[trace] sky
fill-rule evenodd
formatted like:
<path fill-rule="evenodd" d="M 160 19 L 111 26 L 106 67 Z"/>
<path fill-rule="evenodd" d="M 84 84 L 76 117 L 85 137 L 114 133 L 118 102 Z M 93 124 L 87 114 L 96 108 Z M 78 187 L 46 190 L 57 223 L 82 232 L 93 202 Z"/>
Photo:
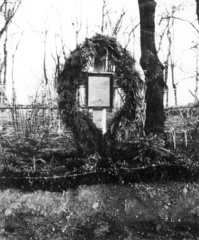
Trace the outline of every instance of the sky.
<path fill-rule="evenodd" d="M 15 53 L 14 64 L 14 78 L 18 103 L 24 104 L 28 103 L 30 98 L 36 96 L 36 91 L 40 88 L 43 77 L 43 65 L 44 49 L 46 49 L 46 56 L 47 72 L 49 80 L 53 81 L 54 65 L 53 57 L 62 50 L 63 45 L 67 55 L 76 48 L 76 36 L 75 32 L 79 29 L 78 39 L 78 43 L 84 42 L 85 37 L 91 37 L 97 33 L 101 33 L 102 15 L 102 6 L 103 0 L 33 0 L 22 0 L 22 4 L 15 17 L 9 31 L 9 54 Z M 174 43 L 173 52 L 176 63 L 175 72 L 175 78 L 177 83 L 178 105 L 184 105 L 194 100 L 189 90 L 194 91 L 195 87 L 195 81 L 196 53 L 190 49 L 194 41 L 198 41 L 198 33 L 186 22 L 176 21 L 174 25 Z M 133 27 L 139 23 L 139 13 L 137 0 L 107 0 L 107 10 L 108 8 L 111 25 L 108 20 L 103 34 L 111 35 L 112 29 L 123 10 L 126 11 L 122 24 L 122 27 L 117 36 L 117 40 L 124 46 L 128 43 L 129 34 Z M 195 10 L 195 0 L 175 0 L 175 5 L 182 4 L 183 8 L 177 14 L 177 16 L 190 21 L 197 25 Z M 170 8 L 174 1 L 166 0 L 157 0 L 156 15 L 156 44 L 159 45 L 159 36 L 164 26 L 158 24 L 160 17 Z M 132 33 L 128 45 L 128 49 L 136 59 L 139 70 L 140 46 L 140 30 L 137 26 L 134 36 Z M 165 62 L 167 43 L 166 38 L 162 44 L 162 51 L 159 52 L 159 57 L 162 62 Z M 174 95 L 170 80 L 169 85 L 169 106 L 174 106 Z M 7 94 L 9 101 L 11 98 L 11 92 L 12 86 L 11 81 L 11 77 L 8 77 Z M 19 44 L 16 53 L 15 51 L 17 43 Z"/>

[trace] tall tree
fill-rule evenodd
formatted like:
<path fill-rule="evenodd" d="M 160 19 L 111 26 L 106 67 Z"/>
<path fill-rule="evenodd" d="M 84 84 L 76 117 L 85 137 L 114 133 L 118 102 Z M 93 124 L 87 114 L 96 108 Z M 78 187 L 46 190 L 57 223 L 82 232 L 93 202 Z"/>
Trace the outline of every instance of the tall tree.
<path fill-rule="evenodd" d="M 164 122 L 165 120 L 163 103 L 164 85 L 164 81 L 163 72 L 164 68 L 159 59 L 157 53 L 155 43 L 155 14 L 156 4 L 154 0 L 138 0 L 140 15 L 141 40 L 141 56 L 140 63 L 145 73 L 146 78 L 147 82 L 146 99 L 146 115 L 145 130 L 146 134 L 152 133 L 162 133 L 164 130 Z"/>

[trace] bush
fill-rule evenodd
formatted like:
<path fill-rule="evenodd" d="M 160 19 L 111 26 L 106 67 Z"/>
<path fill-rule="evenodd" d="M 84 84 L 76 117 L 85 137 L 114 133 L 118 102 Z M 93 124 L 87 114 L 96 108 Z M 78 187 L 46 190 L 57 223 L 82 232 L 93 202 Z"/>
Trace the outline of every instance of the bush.
<path fill-rule="evenodd" d="M 52 116 L 50 108 L 45 110 L 40 109 L 38 105 L 33 105 L 32 109 L 28 111 L 21 111 L 15 108 L 13 110 L 13 119 L 12 123 L 13 131 L 9 136 L 5 135 L 0 135 L 1 139 L 3 140 L 2 145 L 2 149 L 3 153 L 1 157 L 4 164 L 13 165 L 24 166 L 31 166 L 34 171 L 39 163 L 47 164 L 51 164 L 56 162 L 56 154 L 61 156 L 67 151 L 68 154 L 73 151 L 74 147 L 70 135 L 66 132 L 62 135 L 57 132 L 57 122 L 54 121 L 54 117 Z"/>

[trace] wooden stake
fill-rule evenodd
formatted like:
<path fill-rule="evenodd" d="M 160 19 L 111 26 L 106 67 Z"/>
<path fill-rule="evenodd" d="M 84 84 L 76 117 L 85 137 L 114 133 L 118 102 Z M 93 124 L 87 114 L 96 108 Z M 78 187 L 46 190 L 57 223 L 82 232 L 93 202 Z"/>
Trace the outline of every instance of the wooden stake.
<path fill-rule="evenodd" d="M 186 148 L 188 143 L 187 138 L 187 130 L 184 130 L 184 133 L 185 143 Z"/>

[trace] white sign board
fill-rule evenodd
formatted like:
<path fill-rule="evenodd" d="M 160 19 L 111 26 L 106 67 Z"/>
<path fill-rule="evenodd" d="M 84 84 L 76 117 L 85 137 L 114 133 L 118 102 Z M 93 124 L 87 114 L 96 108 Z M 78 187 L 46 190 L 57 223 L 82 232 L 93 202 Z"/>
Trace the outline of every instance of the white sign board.
<path fill-rule="evenodd" d="M 89 76 L 88 81 L 88 107 L 94 108 L 98 108 L 98 107 L 102 108 L 106 108 L 111 106 L 111 98 L 110 94 L 111 86 L 111 81 L 110 76 Z"/>

